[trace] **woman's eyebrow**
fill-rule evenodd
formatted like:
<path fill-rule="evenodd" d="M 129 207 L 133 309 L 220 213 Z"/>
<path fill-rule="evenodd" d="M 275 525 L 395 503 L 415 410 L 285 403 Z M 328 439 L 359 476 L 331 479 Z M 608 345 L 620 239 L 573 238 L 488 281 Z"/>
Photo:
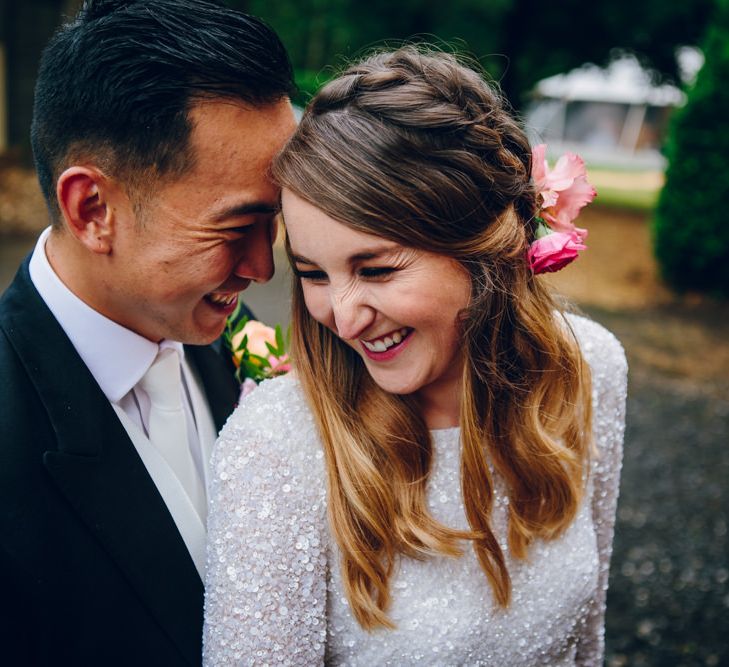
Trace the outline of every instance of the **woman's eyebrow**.
<path fill-rule="evenodd" d="M 380 258 L 397 252 L 398 248 L 388 247 L 385 247 L 369 249 L 358 252 L 347 258 L 347 264 L 354 265 L 360 262 Z M 291 253 L 291 259 L 295 262 L 312 265 L 317 265 L 317 262 L 301 255 Z"/>
<path fill-rule="evenodd" d="M 295 263 L 299 263 L 313 265 L 317 263 L 303 256 L 291 253 L 290 258 Z"/>

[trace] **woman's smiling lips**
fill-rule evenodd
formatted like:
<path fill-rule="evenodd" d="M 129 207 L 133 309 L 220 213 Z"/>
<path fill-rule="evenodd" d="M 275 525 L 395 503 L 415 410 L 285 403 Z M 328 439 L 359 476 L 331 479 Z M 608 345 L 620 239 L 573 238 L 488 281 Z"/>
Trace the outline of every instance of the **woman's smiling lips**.
<path fill-rule="evenodd" d="M 368 340 L 360 339 L 361 346 L 367 357 L 376 361 L 387 361 L 395 357 L 403 349 L 410 339 L 410 335 L 413 331 L 413 328 L 404 327 L 386 334 L 377 338 Z"/>

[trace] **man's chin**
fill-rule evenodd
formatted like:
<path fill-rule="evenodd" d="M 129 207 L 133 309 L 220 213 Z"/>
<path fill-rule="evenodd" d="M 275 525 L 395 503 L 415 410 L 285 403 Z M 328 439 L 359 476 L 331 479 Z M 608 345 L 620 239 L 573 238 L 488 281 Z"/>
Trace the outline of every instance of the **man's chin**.
<path fill-rule="evenodd" d="M 182 343 L 193 345 L 209 345 L 218 339 L 224 333 L 226 320 L 223 320 L 221 324 L 214 328 L 208 327 L 204 328 L 196 328 L 187 335 L 185 336 L 186 340 L 181 340 Z"/>
<path fill-rule="evenodd" d="M 171 328 L 164 337 L 169 340 L 173 340 L 188 345 L 202 346 L 211 344 L 220 337 L 225 329 L 226 319 L 223 318 L 217 321 L 210 321 L 207 317 L 204 321 L 190 321 L 188 326 Z"/>
<path fill-rule="evenodd" d="M 207 345 L 218 339 L 224 332 L 227 320 L 231 312 L 237 305 L 237 300 L 232 309 L 229 305 L 221 306 L 210 302 L 207 298 L 203 298 L 193 312 L 192 317 L 184 331 L 179 331 L 180 337 L 176 339 L 186 344 L 197 345 Z"/>

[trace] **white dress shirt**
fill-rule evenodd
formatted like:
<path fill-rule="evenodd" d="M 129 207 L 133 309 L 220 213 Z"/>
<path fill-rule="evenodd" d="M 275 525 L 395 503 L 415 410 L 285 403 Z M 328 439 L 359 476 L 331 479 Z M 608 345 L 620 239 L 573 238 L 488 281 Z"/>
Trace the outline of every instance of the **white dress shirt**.
<path fill-rule="evenodd" d="M 188 511 L 188 503 L 175 501 L 175 492 L 163 492 L 176 486 L 168 480 L 161 479 L 170 473 L 156 464 L 140 450 L 140 434 L 148 438 L 150 402 L 145 392 L 137 386 L 155 359 L 159 350 L 168 347 L 176 348 L 180 354 L 185 398 L 183 402 L 187 420 L 188 448 L 206 492 L 209 474 L 207 468 L 216 433 L 211 413 L 198 379 L 185 359 L 183 345 L 175 341 L 163 340 L 159 345 L 111 320 L 92 308 L 77 296 L 62 282 L 49 263 L 45 250 L 45 244 L 50 232 L 50 226 L 40 235 L 30 261 L 29 270 L 32 282 L 97 382 L 101 390 L 120 416 L 120 420 L 134 443 L 154 482 L 164 499 L 200 571 L 200 565 L 185 534 L 196 533 L 195 544 L 199 543 L 199 530 L 183 530 L 177 516 Z M 198 508 L 197 513 L 204 533 L 206 520 L 205 509 Z"/>

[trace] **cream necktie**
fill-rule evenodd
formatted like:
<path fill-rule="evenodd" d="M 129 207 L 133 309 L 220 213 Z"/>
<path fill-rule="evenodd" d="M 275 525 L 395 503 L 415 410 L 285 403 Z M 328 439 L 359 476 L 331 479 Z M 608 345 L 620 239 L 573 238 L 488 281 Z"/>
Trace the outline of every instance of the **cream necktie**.
<path fill-rule="evenodd" d="M 189 447 L 185 412 L 183 406 L 180 360 L 178 351 L 169 347 L 160 351 L 152 364 L 139 383 L 140 388 L 146 392 L 151 402 L 148 431 L 150 441 L 163 457 L 181 484 L 204 525 L 206 518 L 206 499 L 204 489 L 194 463 Z"/>

